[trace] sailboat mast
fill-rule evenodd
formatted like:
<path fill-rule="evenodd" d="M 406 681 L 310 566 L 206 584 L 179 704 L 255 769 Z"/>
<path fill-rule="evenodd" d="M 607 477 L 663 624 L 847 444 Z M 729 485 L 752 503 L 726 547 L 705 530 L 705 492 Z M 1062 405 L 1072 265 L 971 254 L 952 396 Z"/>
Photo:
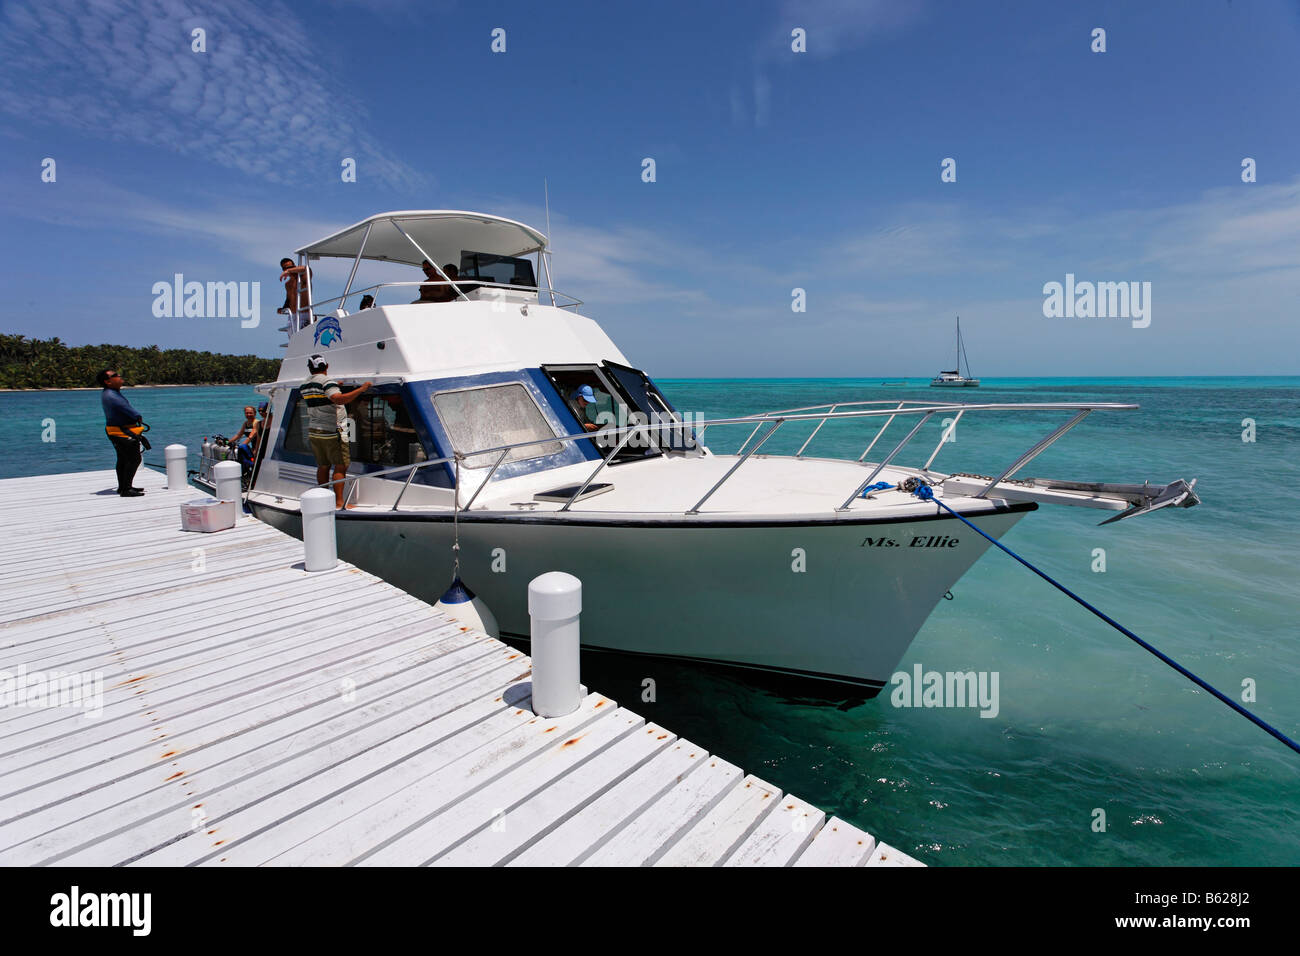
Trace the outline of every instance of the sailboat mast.
<path fill-rule="evenodd" d="M 973 378 L 971 371 L 969 360 L 964 348 L 964 341 L 961 339 L 959 325 L 958 326 L 958 339 L 960 348 L 961 356 L 966 362 L 966 378 Z"/>
<path fill-rule="evenodd" d="M 957 318 L 957 332 L 956 355 L 957 372 L 960 377 L 961 372 L 961 344 L 960 321 L 959 315 Z"/>

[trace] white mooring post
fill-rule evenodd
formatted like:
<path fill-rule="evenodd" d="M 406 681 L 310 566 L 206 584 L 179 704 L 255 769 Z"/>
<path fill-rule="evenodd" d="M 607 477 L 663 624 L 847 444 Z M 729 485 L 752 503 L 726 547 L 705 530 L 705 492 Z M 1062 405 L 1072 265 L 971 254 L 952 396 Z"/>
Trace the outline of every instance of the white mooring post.
<path fill-rule="evenodd" d="M 337 551 L 335 531 L 335 514 L 336 500 L 333 490 L 324 488 L 313 488 L 303 493 L 300 498 L 300 509 L 302 521 L 305 556 L 305 569 L 309 572 L 332 570 L 337 564 Z"/>
<path fill-rule="evenodd" d="M 230 502 L 228 516 L 229 526 L 234 526 L 240 514 L 242 465 L 235 461 L 221 461 L 213 467 L 214 489 L 215 497 L 220 500 Z"/>
<path fill-rule="evenodd" d="M 563 716 L 578 709 L 581 699 L 579 651 L 579 617 L 581 609 L 581 583 L 578 578 L 563 572 L 548 572 L 537 577 L 529 584 L 528 595 L 531 640 L 533 712 L 545 718 Z"/>
<path fill-rule="evenodd" d="M 185 445 L 179 444 L 170 444 L 165 447 L 164 452 L 166 474 L 167 490 L 177 490 L 187 486 L 187 449 Z"/>

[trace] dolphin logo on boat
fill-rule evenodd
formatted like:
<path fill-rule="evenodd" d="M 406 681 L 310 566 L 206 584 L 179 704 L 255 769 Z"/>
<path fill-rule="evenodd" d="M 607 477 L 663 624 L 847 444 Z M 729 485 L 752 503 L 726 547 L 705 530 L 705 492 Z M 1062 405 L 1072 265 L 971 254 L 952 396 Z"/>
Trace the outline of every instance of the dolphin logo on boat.
<path fill-rule="evenodd" d="M 339 321 L 334 316 L 327 316 L 318 320 L 315 326 L 315 343 L 325 348 L 329 348 L 336 342 L 342 342 L 343 338 Z"/>

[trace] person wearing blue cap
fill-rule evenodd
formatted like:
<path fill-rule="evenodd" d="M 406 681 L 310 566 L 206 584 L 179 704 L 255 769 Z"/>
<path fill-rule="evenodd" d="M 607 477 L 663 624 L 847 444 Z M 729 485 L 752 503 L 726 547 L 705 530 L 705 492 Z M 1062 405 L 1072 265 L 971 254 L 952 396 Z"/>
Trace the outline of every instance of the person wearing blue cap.
<path fill-rule="evenodd" d="M 602 391 L 597 392 L 591 385 L 585 384 L 574 390 L 569 396 L 576 406 L 576 416 L 586 431 L 595 431 L 603 424 L 613 423 L 612 401 L 609 395 Z M 601 415 L 607 416 L 602 420 Z"/>

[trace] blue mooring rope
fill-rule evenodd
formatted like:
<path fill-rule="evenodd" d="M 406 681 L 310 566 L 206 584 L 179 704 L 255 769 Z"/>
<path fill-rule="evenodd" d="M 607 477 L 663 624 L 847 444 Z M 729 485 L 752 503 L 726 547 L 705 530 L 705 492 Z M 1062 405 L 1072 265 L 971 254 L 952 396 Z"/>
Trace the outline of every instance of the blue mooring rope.
<path fill-rule="evenodd" d="M 1300 744 L 1247 709 L 1139 637 L 1134 633 L 981 530 L 963 516 L 934 496 L 933 488 L 921 482 L 911 493 L 922 500 L 931 501 L 970 527 L 993 544 L 1085 608 L 1106 622 L 1149 652 L 1285 744 L 1300 754 Z"/>

